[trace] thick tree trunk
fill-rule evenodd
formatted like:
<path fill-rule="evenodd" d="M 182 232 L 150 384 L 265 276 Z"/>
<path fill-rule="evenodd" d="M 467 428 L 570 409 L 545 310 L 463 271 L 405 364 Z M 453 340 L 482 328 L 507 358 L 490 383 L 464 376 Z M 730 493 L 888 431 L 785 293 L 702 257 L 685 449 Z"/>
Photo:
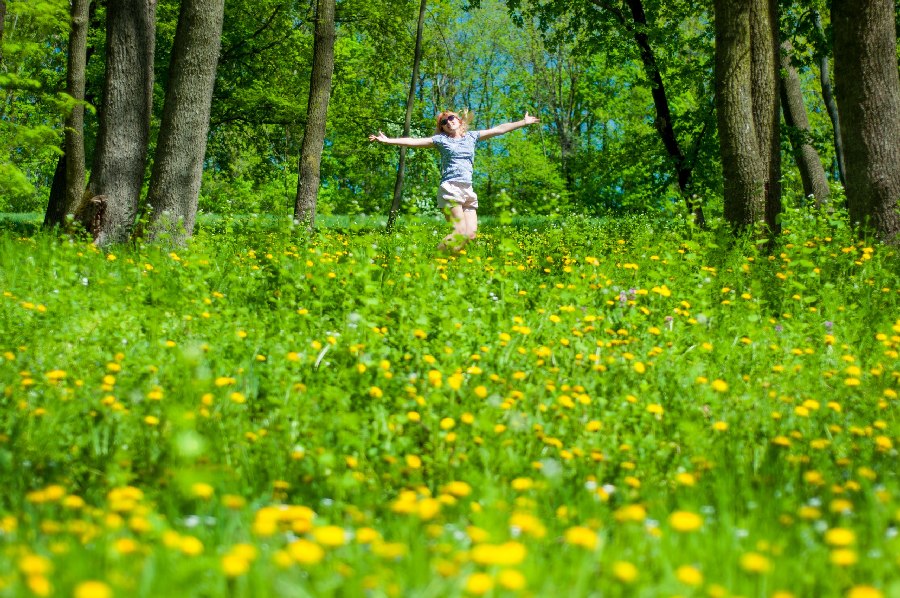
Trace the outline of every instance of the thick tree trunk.
<path fill-rule="evenodd" d="M 715 0 L 715 23 L 716 53 L 715 70 L 717 115 L 724 180 L 724 216 L 733 227 L 740 229 L 747 228 L 765 220 L 767 163 L 763 161 L 758 146 L 758 136 L 754 119 L 750 25 L 752 0 Z"/>
<path fill-rule="evenodd" d="M 145 170 L 152 100 L 156 0 L 107 0 L 107 63 L 96 153 L 87 196 L 82 204 L 92 201 L 104 201 L 103 217 L 100 223 L 84 222 L 86 227 L 96 232 L 95 243 L 102 245 L 126 241 L 134 224 Z M 75 208 L 76 214 L 81 212 L 80 206 Z"/>
<path fill-rule="evenodd" d="M 701 205 L 695 203 L 690 184 L 693 167 L 689 162 L 681 148 L 674 130 L 674 123 L 665 87 L 655 53 L 646 32 L 648 24 L 642 0 L 625 0 L 630 11 L 633 23 L 629 26 L 639 50 L 645 73 L 648 78 L 656 112 L 654 124 L 673 163 L 676 172 L 680 193 L 684 198 L 689 212 L 693 214 L 697 225 L 705 226 L 705 219 Z M 624 17 L 620 17 L 624 22 Z"/>
<path fill-rule="evenodd" d="M 826 109 L 832 123 L 835 154 L 839 179 L 842 185 L 846 186 L 846 180 L 844 150 L 840 132 L 840 122 L 837 105 L 832 88 L 830 72 L 830 63 L 827 52 L 823 52 L 819 62 L 821 92 Z M 821 36 L 825 37 L 824 29 L 821 21 L 821 17 L 817 12 L 816 17 L 816 24 Z"/>
<path fill-rule="evenodd" d="M 174 244 L 181 244 L 192 234 L 195 223 L 209 126 L 211 105 L 220 48 L 224 13 L 224 0 L 182 0 L 178 24 L 172 52 L 162 120 L 148 195 L 148 203 L 152 210 L 151 237 L 156 238 L 167 233 Z"/>
<path fill-rule="evenodd" d="M 83 198 L 85 187 L 85 167 L 84 126 L 87 46 L 89 15 L 91 0 L 72 0 L 72 18 L 67 67 L 67 93 L 77 101 L 66 121 L 65 144 L 66 168 L 66 211 L 70 210 Z"/>
<path fill-rule="evenodd" d="M 817 207 L 827 202 L 830 196 L 830 190 L 823 165 L 817 150 L 810 144 L 810 131 L 807 113 L 803 98 L 799 75 L 792 63 L 793 48 L 789 40 L 782 43 L 782 68 L 781 91 L 783 112 L 794 154 L 800 172 L 805 197 L 814 196 Z"/>
<path fill-rule="evenodd" d="M 414 60 L 410 87 L 407 99 L 406 110 L 403 133 L 402 137 L 408 137 L 410 132 L 412 113 L 414 105 L 416 85 L 418 78 L 418 74 L 422 51 L 422 40 L 424 28 L 424 19 L 426 11 L 427 0 L 421 0 L 420 4 L 414 50 Z M 402 146 L 399 149 L 399 161 L 392 203 L 386 230 L 391 231 L 401 204 L 405 170 L 406 147 Z"/>
<path fill-rule="evenodd" d="M 320 168 L 326 128 L 327 111 L 331 90 L 331 82 L 334 65 L 335 21 L 335 0 L 317 0 L 311 80 L 307 113 L 307 122 L 301 149 L 297 192 L 294 213 L 295 220 L 302 222 L 311 230 L 314 226 L 318 190 L 320 179 Z"/>
<path fill-rule="evenodd" d="M 781 195 L 780 98 L 779 88 L 780 52 L 777 0 L 753 0 L 751 4 L 751 25 L 750 29 L 752 62 L 751 71 L 751 88 L 753 96 L 753 119 L 755 127 L 759 157 L 766 170 L 764 183 L 765 197 L 765 221 L 770 231 L 776 235 L 780 233 L 780 217 L 782 209 Z"/>
<path fill-rule="evenodd" d="M 850 218 L 876 233 L 887 242 L 900 243 L 900 214 L 897 209 L 900 196 L 900 119 L 900 79 L 898 75 L 896 38 L 893 0 L 834 0 L 832 4 L 832 23 L 834 31 L 835 78 L 841 128 L 841 136 L 845 145 L 846 189 Z"/>

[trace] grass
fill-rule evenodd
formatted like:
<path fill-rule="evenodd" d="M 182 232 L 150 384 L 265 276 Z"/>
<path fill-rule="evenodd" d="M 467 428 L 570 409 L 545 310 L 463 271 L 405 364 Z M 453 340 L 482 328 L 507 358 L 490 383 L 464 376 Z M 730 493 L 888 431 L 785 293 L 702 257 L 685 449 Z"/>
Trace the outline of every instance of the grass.
<path fill-rule="evenodd" d="M 497 595 L 898 596 L 900 492 L 896 469 L 900 285 L 895 248 L 853 240 L 844 220 L 791 212 L 772 256 L 750 241 L 641 218 L 487 222 L 469 252 L 445 257 L 433 249 L 446 230 L 436 221 L 404 221 L 393 236 L 348 220 L 305 238 L 288 223 L 257 218 L 205 220 L 190 247 L 181 250 L 140 244 L 100 251 L 83 242 L 10 228 L 0 235 L 0 484 L 0 595 L 154 596 Z"/>

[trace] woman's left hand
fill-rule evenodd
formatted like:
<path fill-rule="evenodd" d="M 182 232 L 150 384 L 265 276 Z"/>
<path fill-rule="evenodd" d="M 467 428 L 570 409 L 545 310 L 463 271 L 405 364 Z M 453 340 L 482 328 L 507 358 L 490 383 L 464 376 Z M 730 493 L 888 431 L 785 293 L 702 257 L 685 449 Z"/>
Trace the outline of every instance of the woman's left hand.
<path fill-rule="evenodd" d="M 534 124 L 535 123 L 539 122 L 539 118 L 530 115 L 526 112 L 524 117 L 524 121 L 526 125 Z"/>

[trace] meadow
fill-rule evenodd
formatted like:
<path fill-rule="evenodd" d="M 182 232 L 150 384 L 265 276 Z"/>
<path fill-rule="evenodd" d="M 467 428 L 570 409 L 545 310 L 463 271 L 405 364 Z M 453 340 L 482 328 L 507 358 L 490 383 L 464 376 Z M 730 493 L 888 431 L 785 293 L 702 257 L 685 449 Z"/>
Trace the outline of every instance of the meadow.
<path fill-rule="evenodd" d="M 593 596 L 900 597 L 900 487 L 897 463 L 900 363 L 900 272 L 896 248 L 856 239 L 842 215 L 818 216 L 797 210 L 785 214 L 785 231 L 773 245 L 641 216 L 488 222 L 467 252 L 446 256 L 434 250 L 445 226 L 433 220 L 406 221 L 393 235 L 351 223 L 323 228 L 310 238 L 284 221 L 251 218 L 208 221 L 185 249 L 140 244 L 99 250 L 83 240 L 5 227 L 0 243 L 0 596 Z"/>

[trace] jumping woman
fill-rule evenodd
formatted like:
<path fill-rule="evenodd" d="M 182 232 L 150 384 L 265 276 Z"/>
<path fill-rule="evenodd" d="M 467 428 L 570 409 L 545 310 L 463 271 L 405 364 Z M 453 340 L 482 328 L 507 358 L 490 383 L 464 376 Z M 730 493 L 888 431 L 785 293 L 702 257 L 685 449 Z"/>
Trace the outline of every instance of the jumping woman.
<path fill-rule="evenodd" d="M 472 185 L 473 166 L 475 146 L 478 141 L 501 135 L 540 121 L 526 112 L 522 120 L 499 125 L 489 129 L 469 132 L 467 123 L 456 112 L 444 111 L 436 117 L 436 134 L 429 138 L 389 138 L 380 130 L 377 135 L 370 135 L 369 140 L 386 144 L 410 147 L 437 147 L 441 155 L 441 182 L 438 194 L 438 206 L 455 230 L 445 237 L 438 248 L 444 250 L 460 251 L 467 243 L 476 238 L 478 201 Z"/>

